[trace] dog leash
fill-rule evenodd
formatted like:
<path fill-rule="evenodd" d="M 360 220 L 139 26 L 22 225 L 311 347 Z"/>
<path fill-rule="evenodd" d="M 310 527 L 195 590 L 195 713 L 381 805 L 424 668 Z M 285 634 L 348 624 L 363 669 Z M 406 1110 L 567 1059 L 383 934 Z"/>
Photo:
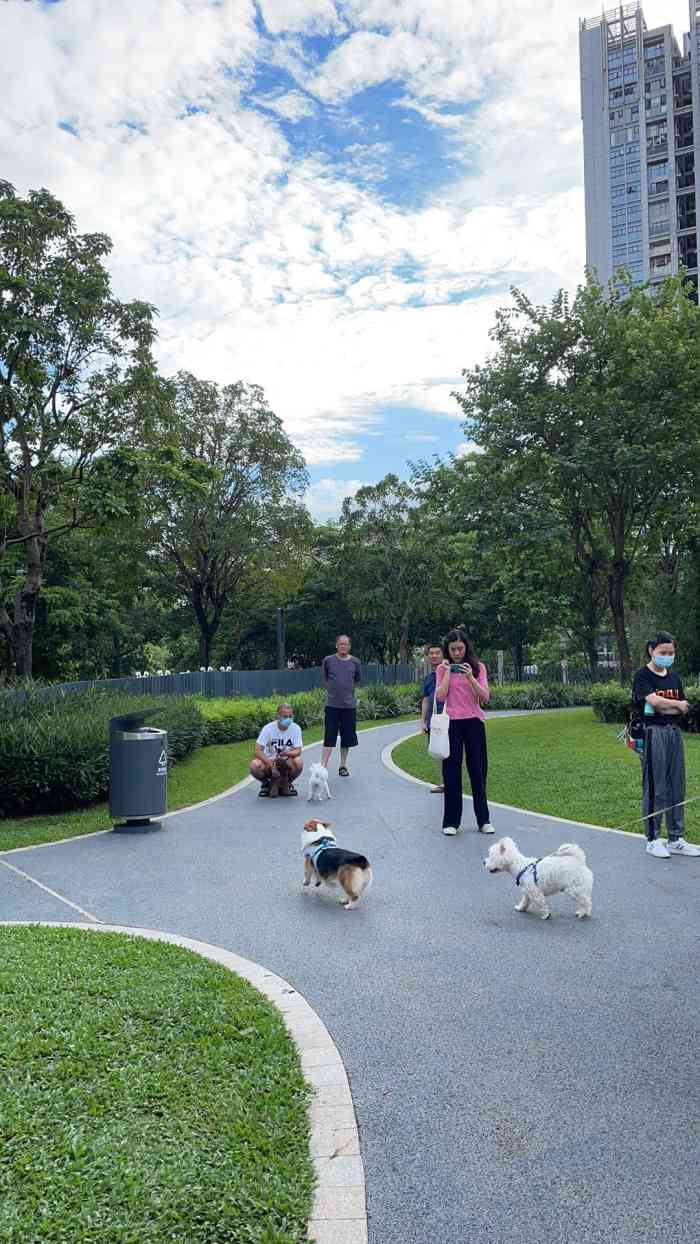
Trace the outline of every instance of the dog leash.
<path fill-rule="evenodd" d="M 624 823 L 616 828 L 622 830 L 630 826 L 646 822 L 646 821 L 662 815 L 678 807 L 683 807 L 700 800 L 700 795 L 696 795 L 685 800 L 655 811 L 649 814 Z"/>

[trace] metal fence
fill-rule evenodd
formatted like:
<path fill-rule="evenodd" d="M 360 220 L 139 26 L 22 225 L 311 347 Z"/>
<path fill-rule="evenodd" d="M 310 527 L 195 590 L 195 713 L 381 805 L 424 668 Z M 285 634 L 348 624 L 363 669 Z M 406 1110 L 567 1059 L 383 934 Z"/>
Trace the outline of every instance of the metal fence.
<path fill-rule="evenodd" d="M 157 696 L 181 696 L 197 694 L 210 698 L 230 697 L 240 695 L 262 698 L 275 695 L 291 695 L 323 686 L 320 666 L 298 670 L 214 670 L 164 674 L 150 674 L 144 677 L 128 676 L 112 679 L 81 681 L 38 688 L 37 693 L 43 697 L 50 698 L 84 693 L 91 690 L 106 691 L 121 691 L 134 694 Z M 393 685 L 419 681 L 420 667 L 406 664 L 384 665 L 369 663 L 361 665 L 363 685 Z M 11 697 L 25 698 L 27 692 L 20 690 L 5 692 Z"/>

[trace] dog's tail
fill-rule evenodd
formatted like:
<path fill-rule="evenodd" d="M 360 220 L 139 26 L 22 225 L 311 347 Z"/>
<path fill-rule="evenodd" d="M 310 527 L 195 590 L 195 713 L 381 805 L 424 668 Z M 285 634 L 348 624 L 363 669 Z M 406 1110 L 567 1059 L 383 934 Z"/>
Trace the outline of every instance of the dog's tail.
<path fill-rule="evenodd" d="M 586 857 L 582 848 L 575 844 L 564 843 L 553 853 L 558 856 L 567 856 L 575 858 L 582 864 L 586 864 Z"/>

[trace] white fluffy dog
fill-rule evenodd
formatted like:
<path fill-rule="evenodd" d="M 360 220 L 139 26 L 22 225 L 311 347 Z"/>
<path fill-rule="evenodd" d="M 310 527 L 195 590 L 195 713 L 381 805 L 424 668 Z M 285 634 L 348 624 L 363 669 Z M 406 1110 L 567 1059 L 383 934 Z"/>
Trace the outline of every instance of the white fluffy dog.
<path fill-rule="evenodd" d="M 543 919 L 548 919 L 551 914 L 546 901 L 547 896 L 561 892 L 568 894 L 576 903 L 576 917 L 582 919 L 591 915 L 593 874 L 586 864 L 584 851 L 575 844 L 563 844 L 555 852 L 540 859 L 524 856 L 511 838 L 506 837 L 493 844 L 484 862 L 485 867 L 490 874 L 505 870 L 512 875 L 522 892 L 522 897 L 515 910 L 524 912 L 530 908 Z"/>
<path fill-rule="evenodd" d="M 310 766 L 308 778 L 308 790 L 307 797 L 308 801 L 322 801 L 324 797 L 330 800 L 332 797 L 329 789 L 328 778 L 328 770 L 319 762 L 315 762 Z"/>

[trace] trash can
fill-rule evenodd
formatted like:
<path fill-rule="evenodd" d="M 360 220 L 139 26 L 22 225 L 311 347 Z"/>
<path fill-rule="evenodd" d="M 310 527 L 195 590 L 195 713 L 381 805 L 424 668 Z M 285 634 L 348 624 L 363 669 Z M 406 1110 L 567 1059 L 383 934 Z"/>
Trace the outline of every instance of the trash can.
<path fill-rule="evenodd" d="M 142 830 L 159 827 L 152 819 L 165 813 L 167 806 L 167 731 L 145 725 L 145 719 L 158 710 L 152 709 L 112 718 L 109 727 L 110 768 L 109 809 L 115 829 Z"/>

